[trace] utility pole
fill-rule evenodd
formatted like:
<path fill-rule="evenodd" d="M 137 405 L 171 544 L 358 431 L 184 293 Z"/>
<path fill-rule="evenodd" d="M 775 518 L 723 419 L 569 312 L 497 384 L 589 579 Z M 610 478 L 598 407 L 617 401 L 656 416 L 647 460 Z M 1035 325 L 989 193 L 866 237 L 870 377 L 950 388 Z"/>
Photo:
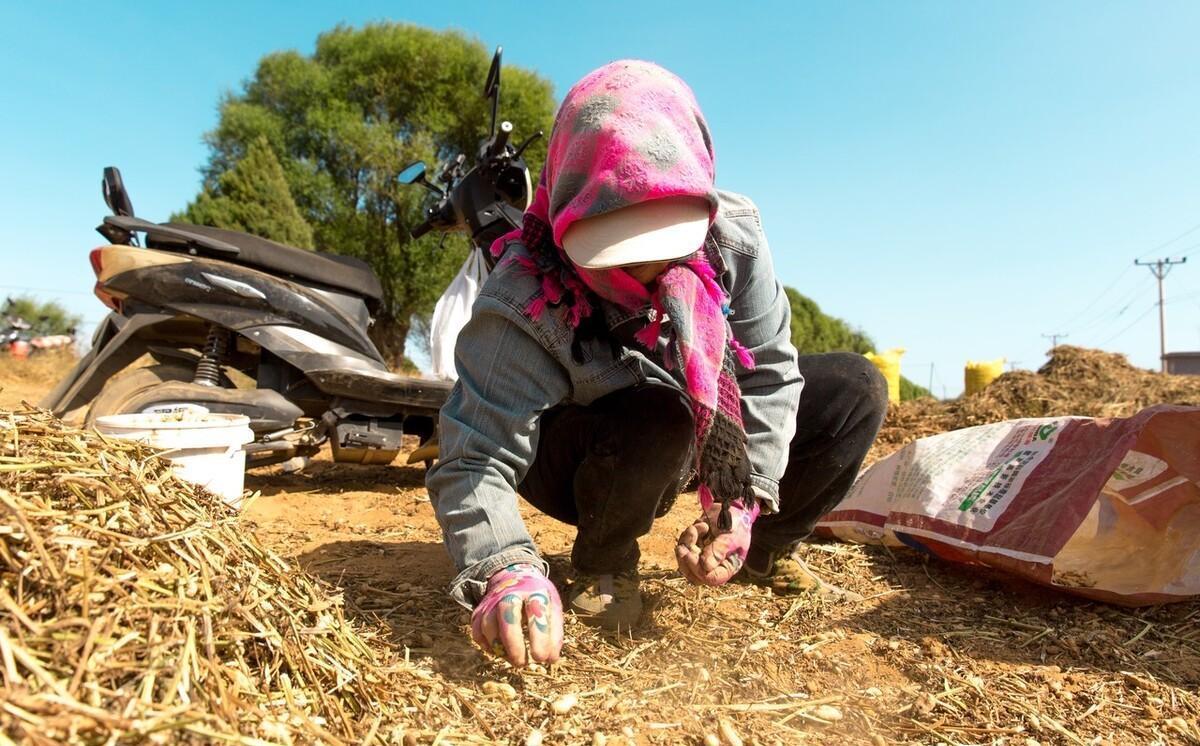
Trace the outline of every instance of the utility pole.
<path fill-rule="evenodd" d="M 1162 372 L 1166 373 L 1165 346 L 1165 319 L 1163 289 L 1163 280 L 1173 265 L 1185 263 L 1187 259 L 1186 256 L 1178 259 L 1166 258 L 1151 262 L 1143 262 L 1135 259 L 1135 266 L 1144 266 L 1149 267 L 1152 273 L 1156 277 L 1158 284 L 1158 302 L 1160 322 L 1160 359 Z"/>
<path fill-rule="evenodd" d="M 1021 363 L 1021 361 L 1007 361 L 1007 365 L 1009 370 L 1009 372 L 1013 372 Z"/>
<path fill-rule="evenodd" d="M 1040 335 L 1044 338 L 1047 338 L 1051 340 L 1052 350 L 1058 346 L 1058 340 L 1061 338 L 1065 338 L 1069 336 L 1068 334 L 1064 333 L 1059 333 L 1055 334 L 1044 334 Z"/>

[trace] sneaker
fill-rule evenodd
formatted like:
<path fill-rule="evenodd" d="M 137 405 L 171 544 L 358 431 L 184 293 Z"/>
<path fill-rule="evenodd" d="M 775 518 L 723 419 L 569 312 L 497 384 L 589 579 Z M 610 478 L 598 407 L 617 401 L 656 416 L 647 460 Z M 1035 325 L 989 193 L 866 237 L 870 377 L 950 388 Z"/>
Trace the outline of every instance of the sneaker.
<path fill-rule="evenodd" d="M 752 553 L 743 570 L 750 581 L 770 588 L 778 594 L 810 594 L 830 600 L 853 602 L 864 600 L 861 595 L 824 581 L 802 560 L 797 551 L 774 553 L 769 554 L 765 557 L 754 557 Z M 756 559 L 763 563 L 756 568 Z"/>
<path fill-rule="evenodd" d="M 579 574 L 568 590 L 568 606 L 583 622 L 611 630 L 628 629 L 636 624 L 642 612 L 643 604 L 636 571 L 618 574 Z"/>

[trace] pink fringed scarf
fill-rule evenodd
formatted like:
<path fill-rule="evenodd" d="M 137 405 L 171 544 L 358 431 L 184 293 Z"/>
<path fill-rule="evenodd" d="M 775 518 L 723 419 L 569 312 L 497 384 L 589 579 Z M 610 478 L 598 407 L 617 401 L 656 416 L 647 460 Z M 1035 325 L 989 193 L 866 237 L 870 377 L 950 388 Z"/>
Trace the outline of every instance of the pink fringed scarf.
<path fill-rule="evenodd" d="M 592 270 L 574 266 L 561 248 L 564 231 L 575 221 L 655 199 L 674 197 L 699 197 L 707 199 L 715 216 L 714 159 L 708 130 L 691 90 L 677 77 L 658 66 L 641 61 L 619 61 L 592 72 L 569 91 L 557 116 L 542 176 L 522 229 L 500 238 L 491 249 L 500 256 L 510 240 L 521 240 L 530 256 L 514 255 L 512 259 L 540 281 L 541 291 L 525 309 L 532 318 L 539 318 L 553 308 L 564 308 L 566 323 L 578 331 L 604 324 L 598 298 L 629 312 L 649 310 L 649 321 L 634 337 L 651 352 L 666 329 L 670 344 L 666 367 L 679 367 L 692 404 L 696 436 L 696 465 L 702 506 L 721 502 L 720 530 L 729 530 L 729 503 L 734 500 L 752 501 L 749 460 L 735 365 L 753 368 L 753 355 L 733 338 L 727 319 L 730 304 L 703 249 L 673 264 L 648 288 L 622 269 Z"/>

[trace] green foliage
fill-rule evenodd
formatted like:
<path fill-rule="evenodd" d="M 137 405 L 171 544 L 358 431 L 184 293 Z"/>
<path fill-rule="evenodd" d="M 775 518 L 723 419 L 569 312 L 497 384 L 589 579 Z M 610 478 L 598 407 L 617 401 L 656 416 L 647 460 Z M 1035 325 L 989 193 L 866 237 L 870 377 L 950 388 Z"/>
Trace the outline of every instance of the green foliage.
<path fill-rule="evenodd" d="M 62 305 L 55 301 L 40 302 L 30 296 L 21 296 L 7 299 L 1 312 L 4 317 L 12 316 L 20 318 L 31 325 L 30 335 L 34 336 L 72 334 L 81 322 L 83 317 L 68 312 Z"/>
<path fill-rule="evenodd" d="M 800 354 L 813 354 L 837 351 L 848 351 L 862 353 L 875 351 L 875 346 L 870 337 L 860 330 L 854 328 L 842 319 L 824 314 L 816 302 L 788 286 L 785 290 L 791 307 L 791 341 Z M 902 401 L 932 396 L 931 392 L 901 375 L 900 388 Z"/>
<path fill-rule="evenodd" d="M 900 393 L 902 401 L 908 401 L 923 398 L 933 398 L 933 394 L 928 389 L 913 382 L 902 375 L 900 381 Z"/>
<path fill-rule="evenodd" d="M 481 94 L 491 55 L 482 43 L 456 31 L 441 32 L 389 21 L 356 28 L 339 26 L 319 36 L 311 57 L 291 50 L 266 55 L 242 91 L 222 100 L 218 126 L 205 137 L 211 149 L 204 189 L 217 191 L 223 175 L 233 170 L 259 138 L 265 138 L 278 158 L 296 205 L 312 229 L 316 249 L 353 255 L 366 260 L 381 278 L 386 304 L 376 323 L 375 336 L 385 355 L 398 359 L 412 317 L 428 314 L 466 255 L 467 242 L 462 238 L 443 239 L 434 233 L 413 241 L 408 231 L 422 220 L 421 209 L 429 194 L 419 187 L 398 184 L 395 177 L 411 161 L 422 160 L 431 165 L 463 152 L 472 160 L 490 121 L 490 109 Z M 537 130 L 550 131 L 555 107 L 550 82 L 529 70 L 506 64 L 502 77 L 500 116 L 513 122 L 517 141 Z M 544 138 L 526 150 L 525 158 L 536 175 L 546 157 Z"/>
<path fill-rule="evenodd" d="M 835 351 L 849 351 L 863 353 L 874 351 L 874 343 L 865 333 L 852 327 L 841 319 L 823 313 L 816 302 L 792 288 L 785 288 L 791 309 L 791 341 L 801 355 Z"/>
<path fill-rule="evenodd" d="M 249 144 L 243 157 L 233 163 L 232 167 L 217 176 L 212 187 L 207 186 L 185 210 L 172 216 L 171 220 L 246 232 L 300 248 L 313 249 L 313 231 L 301 214 L 293 198 L 282 168 L 266 137 L 260 135 Z"/>

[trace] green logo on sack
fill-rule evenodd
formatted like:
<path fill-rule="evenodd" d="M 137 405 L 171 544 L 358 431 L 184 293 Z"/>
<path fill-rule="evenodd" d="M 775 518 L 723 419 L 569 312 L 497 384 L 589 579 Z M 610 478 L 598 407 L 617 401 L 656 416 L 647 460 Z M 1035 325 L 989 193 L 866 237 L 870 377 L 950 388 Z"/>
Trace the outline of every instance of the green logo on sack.
<path fill-rule="evenodd" d="M 1058 429 L 1059 425 L 1058 423 L 1049 423 L 1039 427 L 1035 434 L 1035 440 L 1040 440 L 1044 441 L 1048 440 L 1053 433 Z"/>

